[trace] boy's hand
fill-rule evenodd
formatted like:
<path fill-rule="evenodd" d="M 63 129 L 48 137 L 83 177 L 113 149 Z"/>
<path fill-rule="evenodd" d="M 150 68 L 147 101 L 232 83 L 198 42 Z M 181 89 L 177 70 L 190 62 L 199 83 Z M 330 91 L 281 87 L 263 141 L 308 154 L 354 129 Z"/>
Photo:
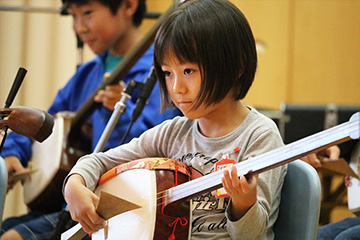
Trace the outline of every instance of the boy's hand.
<path fill-rule="evenodd" d="M 316 154 L 315 153 L 311 153 L 313 154 L 310 154 L 300 159 L 306 162 L 312 166 L 312 167 L 317 168 L 322 166 L 322 164 L 320 160 Z"/>
<path fill-rule="evenodd" d="M 336 145 L 330 147 L 325 149 L 324 152 L 319 152 L 319 154 L 322 154 L 324 156 L 328 156 L 330 160 L 331 159 L 333 159 L 334 160 L 339 158 L 340 154 L 340 148 Z"/>
<path fill-rule="evenodd" d="M 99 197 L 97 196 L 85 186 L 85 182 L 81 176 L 77 174 L 73 174 L 68 180 L 65 186 L 64 195 L 66 201 L 72 218 L 74 221 L 78 221 L 86 232 L 95 232 L 105 227 L 105 220 L 99 216 L 96 212 L 96 207 L 99 201 Z"/>
<path fill-rule="evenodd" d="M 231 207 L 232 213 L 233 218 L 236 220 L 240 219 L 255 203 L 257 199 L 257 181 L 258 175 L 250 174 L 250 177 L 248 179 L 244 176 L 238 177 L 236 167 L 232 165 L 230 173 L 226 168 L 224 171 L 224 175 L 222 179 L 223 186 L 232 199 L 232 203 Z"/>
<path fill-rule="evenodd" d="M 340 149 L 337 145 L 326 148 L 325 150 L 320 151 L 315 154 L 315 153 L 310 154 L 300 159 L 308 163 L 315 168 L 321 167 L 322 165 L 322 164 L 320 160 L 321 157 L 327 157 L 330 159 L 334 160 L 339 158 L 340 154 Z"/>
<path fill-rule="evenodd" d="M 101 102 L 104 106 L 105 107 L 112 111 L 114 110 L 115 105 L 121 98 L 123 90 L 124 90 L 125 84 L 123 81 L 120 81 L 119 84 L 106 86 L 104 90 L 99 90 L 94 98 L 95 103 L 96 102 Z M 109 73 L 105 73 L 104 78 L 105 76 L 105 79 L 109 77 L 110 75 Z"/>
<path fill-rule="evenodd" d="M 351 177 L 347 175 L 344 177 L 345 186 L 347 187 L 351 186 Z"/>
<path fill-rule="evenodd" d="M 8 179 L 7 191 L 11 190 L 14 187 L 15 183 L 16 182 L 13 182 L 10 176 L 12 175 L 10 174 L 14 172 L 16 173 L 20 173 L 28 171 L 28 170 L 23 167 L 19 159 L 15 156 L 6 156 L 8 157 L 4 157 L 5 165 L 6 163 L 7 170 L 9 174 Z"/>

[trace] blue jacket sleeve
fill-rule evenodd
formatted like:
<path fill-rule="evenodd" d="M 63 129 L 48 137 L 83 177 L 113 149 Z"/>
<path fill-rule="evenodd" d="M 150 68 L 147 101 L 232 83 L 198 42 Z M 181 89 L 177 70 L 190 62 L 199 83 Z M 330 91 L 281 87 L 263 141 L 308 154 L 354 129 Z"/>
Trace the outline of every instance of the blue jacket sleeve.
<path fill-rule="evenodd" d="M 1 154 L 2 157 L 10 156 L 14 156 L 18 157 L 23 166 L 26 167 L 29 160 L 30 160 L 32 152 L 31 145 L 32 145 L 32 141 L 30 138 L 17 134 L 13 132 L 10 132 L 5 140 L 5 143 L 2 151 Z"/>
<path fill-rule="evenodd" d="M 96 79 L 97 76 L 101 76 L 101 67 L 99 67 L 100 58 L 97 58 L 93 61 L 87 63 L 78 71 L 74 75 L 67 83 L 63 88 L 59 90 L 55 98 L 48 111 L 52 115 L 53 115 L 61 111 L 71 111 L 75 112 L 79 107 L 85 100 L 93 91 L 96 87 L 98 83 Z M 31 158 L 32 154 L 32 145 L 33 141 L 31 139 L 13 132 L 10 132 L 5 140 L 5 143 L 1 155 L 2 157 L 11 156 L 15 156 L 19 158 L 24 167 L 26 167 Z M 91 82 L 84 83 L 83 78 L 86 78 L 87 75 L 95 76 L 90 79 Z"/>

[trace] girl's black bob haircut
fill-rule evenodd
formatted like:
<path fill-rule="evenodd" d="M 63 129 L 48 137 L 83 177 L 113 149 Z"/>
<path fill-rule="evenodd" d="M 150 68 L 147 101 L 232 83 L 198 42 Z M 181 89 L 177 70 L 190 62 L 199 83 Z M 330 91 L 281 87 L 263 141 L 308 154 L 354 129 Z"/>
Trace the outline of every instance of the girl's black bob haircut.
<path fill-rule="evenodd" d="M 257 56 L 254 38 L 249 23 L 241 11 L 235 6 L 227 0 L 188 0 L 176 9 L 162 24 L 155 37 L 154 50 L 154 67 L 159 81 L 162 101 L 162 110 L 169 108 L 174 107 L 167 90 L 165 81 L 165 77 L 161 67 L 167 54 L 172 51 L 180 62 L 189 62 L 198 64 L 201 71 L 202 80 L 201 87 L 194 108 L 197 108 L 204 101 L 207 106 L 219 102 L 232 90 L 234 100 L 242 100 L 246 95 L 253 82 L 257 66 Z"/>
<path fill-rule="evenodd" d="M 64 4 L 63 8 L 67 8 L 68 4 L 73 4 L 84 5 L 92 1 L 96 1 L 108 7 L 112 12 L 115 15 L 118 9 L 121 5 L 123 1 L 124 0 L 62 0 L 63 5 Z M 146 7 L 145 0 L 138 0 L 138 7 L 136 11 L 133 16 L 133 23 L 136 27 L 140 26 L 145 16 L 146 12 Z"/>

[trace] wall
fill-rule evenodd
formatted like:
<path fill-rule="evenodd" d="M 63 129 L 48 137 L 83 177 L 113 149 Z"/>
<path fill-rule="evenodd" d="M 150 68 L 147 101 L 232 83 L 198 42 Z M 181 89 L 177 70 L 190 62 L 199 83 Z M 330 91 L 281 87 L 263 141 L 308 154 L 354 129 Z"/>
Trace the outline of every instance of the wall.
<path fill-rule="evenodd" d="M 277 110 L 280 102 L 316 104 L 330 103 L 345 104 L 360 104 L 359 94 L 360 88 L 360 70 L 359 66 L 360 58 L 360 17 L 358 13 L 360 6 L 360 1 L 353 0 L 343 1 L 322 1 L 306 0 L 304 1 L 234 1 L 239 8 L 243 10 L 251 25 L 256 39 L 265 43 L 265 50 L 259 53 L 259 66 L 254 86 L 245 100 L 253 105 Z"/>
<path fill-rule="evenodd" d="M 292 72 L 289 76 L 288 101 L 310 103 L 325 103 L 332 102 L 343 104 L 360 103 L 360 99 L 359 95 L 360 89 L 360 33 L 359 29 L 360 25 L 360 1 L 295 1 L 294 5 L 295 11 L 294 15 L 293 44 L 291 51 L 293 55 L 292 60 Z"/>
<path fill-rule="evenodd" d="M 255 82 L 244 102 L 261 108 L 278 109 L 281 102 L 317 104 L 317 103 L 360 104 L 359 94 L 360 90 L 360 17 L 359 13 L 360 1 L 356 0 L 335 0 L 331 1 L 301 0 L 232 0 L 248 18 L 258 44 L 264 48 L 259 53 L 259 62 Z M 76 69 L 77 57 L 76 40 L 71 27 L 72 22 L 71 17 L 62 16 L 58 13 L 11 11 L 0 10 L 0 104 L 4 103 L 16 73 L 20 66 L 26 68 L 28 72 L 20 91 L 12 106 L 28 106 L 44 109 L 48 108 L 58 89 L 63 86 Z M 24 0 L 0 0 L 0 6 L 27 6 L 39 8 L 59 9 L 62 1 Z M 18 190 L 10 194 L 6 203 L 5 216 L 14 215 L 27 211 L 21 203 L 21 186 Z M 172 0 L 147 0 L 149 11 L 164 12 L 172 4 Z M 155 20 L 146 20 L 141 29 L 145 32 L 151 27 Z M 85 46 L 84 61 L 93 57 L 92 53 Z"/>

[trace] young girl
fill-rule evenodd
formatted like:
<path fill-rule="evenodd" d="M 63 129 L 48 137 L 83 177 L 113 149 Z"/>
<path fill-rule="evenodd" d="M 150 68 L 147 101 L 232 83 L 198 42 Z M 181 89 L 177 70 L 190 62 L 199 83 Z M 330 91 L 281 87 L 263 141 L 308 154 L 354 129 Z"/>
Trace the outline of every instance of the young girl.
<path fill-rule="evenodd" d="M 257 63 L 257 57 L 254 38 L 248 22 L 239 9 L 226 0 L 191 0 L 184 3 L 163 23 L 156 36 L 154 51 L 154 65 L 160 85 L 163 110 L 176 105 L 184 115 L 165 122 L 149 130 L 129 143 L 110 150 L 104 153 L 93 154 L 81 158 L 70 173 L 64 188 L 64 194 L 73 219 L 80 222 L 85 231 L 94 232 L 104 227 L 105 222 L 94 210 L 99 200 L 93 192 L 101 175 L 117 165 L 134 160 L 151 157 L 162 157 L 174 159 L 186 164 L 191 172 L 193 179 L 210 174 L 215 170 L 215 164 L 225 155 L 237 162 L 244 161 L 283 145 L 279 132 L 273 121 L 262 115 L 254 109 L 243 105 L 240 100 L 245 97 L 253 81 Z M 272 227 L 277 218 L 281 189 L 286 170 L 285 165 L 255 176 L 238 178 L 235 167 L 224 171 L 222 183 L 230 197 L 217 198 L 213 192 L 203 194 L 192 199 L 191 239 L 273 239 Z"/>

